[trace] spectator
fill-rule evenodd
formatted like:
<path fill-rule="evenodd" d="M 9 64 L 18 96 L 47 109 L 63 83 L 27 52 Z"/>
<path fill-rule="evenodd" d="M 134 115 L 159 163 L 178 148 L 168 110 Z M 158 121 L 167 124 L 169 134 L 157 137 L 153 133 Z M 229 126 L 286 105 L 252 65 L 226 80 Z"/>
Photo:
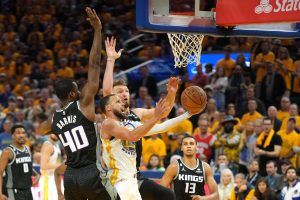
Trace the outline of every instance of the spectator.
<path fill-rule="evenodd" d="M 287 129 L 286 130 L 282 130 L 278 132 L 278 135 L 281 136 L 282 140 L 282 147 L 279 155 L 280 159 L 286 158 L 289 159 L 293 166 L 296 167 L 296 155 L 293 149 L 294 146 L 298 146 L 298 134 L 295 130 L 296 122 L 295 118 L 292 118 L 292 117 L 288 119 Z"/>
<path fill-rule="evenodd" d="M 209 124 L 207 119 L 199 117 L 198 123 L 200 130 L 199 128 L 199 132 L 196 132 L 194 135 L 196 141 L 197 147 L 197 152 L 196 156 L 198 157 L 202 160 L 203 159 L 207 161 L 205 162 L 209 162 L 211 158 L 212 153 L 211 151 L 214 141 L 214 135 L 208 132 L 208 128 Z"/>
<path fill-rule="evenodd" d="M 235 175 L 235 182 L 236 186 L 232 189 L 229 200 L 251 200 L 251 199 L 254 195 L 254 191 L 253 187 L 249 184 L 247 184 L 246 179 L 244 174 L 240 173 L 239 173 Z"/>
<path fill-rule="evenodd" d="M 12 141 L 11 129 L 13 125 L 13 122 L 9 120 L 5 120 L 3 124 L 3 132 L 0 133 L 0 150 L 3 150 L 11 144 L 12 144 L 13 140 Z"/>
<path fill-rule="evenodd" d="M 273 128 L 275 132 L 278 132 L 281 126 L 281 122 L 278 118 L 277 120 L 277 108 L 274 106 L 269 106 L 267 113 L 269 118 L 272 120 Z"/>
<path fill-rule="evenodd" d="M 177 160 L 174 158 L 181 158 L 183 156 L 183 152 L 181 150 L 182 139 L 187 135 L 189 134 L 187 133 L 178 133 L 180 134 L 176 135 L 177 148 L 173 151 L 172 151 L 169 153 L 168 154 L 164 160 L 164 166 L 166 167 L 170 164 L 172 159 Z"/>
<path fill-rule="evenodd" d="M 239 148 L 240 153 L 239 154 L 239 173 L 242 173 L 247 174 L 248 170 L 247 167 L 249 164 L 254 158 L 254 149 L 256 141 L 256 138 L 254 132 L 254 123 L 250 121 L 249 120 L 246 124 L 245 129 L 241 135 L 241 137 L 238 148 Z"/>
<path fill-rule="evenodd" d="M 148 90 L 145 86 L 140 86 L 139 90 L 138 97 L 136 100 L 136 107 L 141 108 L 143 108 L 144 107 L 147 100 L 148 95 L 149 97 Z M 151 105 L 154 106 L 155 104 L 153 100 L 152 101 Z"/>
<path fill-rule="evenodd" d="M 165 171 L 165 168 L 161 166 L 161 157 L 156 154 L 152 154 L 149 159 L 147 167 L 147 170 L 158 171 Z"/>
<path fill-rule="evenodd" d="M 213 89 L 213 98 L 216 100 L 216 104 L 218 110 L 223 109 L 224 111 L 225 105 L 225 93 L 228 83 L 228 78 L 224 76 L 223 68 L 218 68 L 215 75 L 214 76 L 211 81 L 211 85 Z"/>
<path fill-rule="evenodd" d="M 266 181 L 267 181 L 269 186 L 276 194 L 280 194 L 280 192 L 283 187 L 283 180 L 284 176 L 277 173 L 278 168 L 277 165 L 276 161 L 272 160 L 269 160 L 266 165 L 266 173 L 267 171 Z"/>
<path fill-rule="evenodd" d="M 229 79 L 229 83 L 226 92 L 226 101 L 229 102 L 236 102 L 238 101 L 238 97 L 241 97 L 242 93 L 241 89 L 241 85 L 244 84 L 245 80 L 243 75 L 241 66 L 240 65 L 236 65 L 233 71 L 231 78 Z"/>
<path fill-rule="evenodd" d="M 144 164 L 146 164 L 147 165 L 150 158 L 152 154 L 155 154 L 161 157 L 159 158 L 162 159 L 166 156 L 166 144 L 159 138 L 157 134 L 153 135 L 151 135 L 149 139 L 146 139 L 143 143 L 142 155 Z"/>
<path fill-rule="evenodd" d="M 290 103 L 290 99 L 288 97 L 284 96 L 281 99 L 280 103 L 280 107 L 281 109 L 277 111 L 277 115 L 276 113 L 278 119 L 281 121 L 285 120 L 284 119 L 289 117 L 289 111 Z"/>
<path fill-rule="evenodd" d="M 230 193 L 234 187 L 234 178 L 233 174 L 231 170 L 227 168 L 227 169 L 222 170 L 220 179 L 220 183 L 218 184 L 219 200 L 228 200 L 230 196 Z"/>
<path fill-rule="evenodd" d="M 300 183 L 297 177 L 296 170 L 295 168 L 291 166 L 291 167 L 288 168 L 286 172 L 287 182 L 288 184 L 284 186 L 281 192 L 281 200 L 288 200 L 300 198 Z"/>
<path fill-rule="evenodd" d="M 261 91 L 260 98 L 265 104 L 267 106 L 273 105 L 278 106 L 281 98 L 285 92 L 287 87 L 285 83 L 284 84 L 284 80 L 283 76 L 275 71 L 274 66 L 274 64 L 270 62 L 266 62 L 265 64 L 267 73 L 265 77 L 263 79 L 261 85 Z"/>
<path fill-rule="evenodd" d="M 247 182 L 253 186 L 254 187 L 256 186 L 257 182 L 257 180 L 259 180 L 261 176 L 258 172 L 259 172 L 259 165 L 258 160 L 255 160 L 255 159 L 251 161 L 248 168 L 248 172 L 249 172 L 247 176 L 246 175 Z"/>
<path fill-rule="evenodd" d="M 254 151 L 257 157 L 258 155 L 259 159 L 259 163 L 260 173 L 262 176 L 266 176 L 266 163 L 271 160 L 275 160 L 275 162 L 279 160 L 279 155 L 281 148 L 282 144 L 282 140 L 280 136 L 276 134 L 274 130 L 272 128 L 272 123 L 271 119 L 267 118 L 263 118 L 263 127 L 264 131 L 259 135 L 256 142 L 256 146 Z"/>
<path fill-rule="evenodd" d="M 231 116 L 238 122 L 234 127 L 235 130 L 240 131 L 241 129 L 241 125 L 240 120 L 236 115 L 236 109 L 235 105 L 230 103 L 230 104 L 227 105 L 227 110 L 226 114 Z"/>
<path fill-rule="evenodd" d="M 267 73 L 266 68 L 266 62 L 273 62 L 273 64 L 275 60 L 275 56 L 274 54 L 270 49 L 270 43 L 267 41 L 263 41 L 261 45 L 261 48 L 262 52 L 257 55 L 252 66 L 252 70 L 254 70 L 256 74 L 256 78 L 255 82 L 256 90 L 257 97 L 260 98 L 261 90 L 261 84 L 263 79 Z"/>
<path fill-rule="evenodd" d="M 197 74 L 195 74 L 191 81 L 193 84 L 202 88 L 209 83 L 209 79 L 208 75 L 203 73 L 202 64 L 200 64 L 196 66 Z"/>
<path fill-rule="evenodd" d="M 278 51 L 278 57 L 276 60 L 277 66 L 279 70 L 278 71 L 282 76 L 284 79 L 286 87 L 286 91 L 285 95 L 288 96 L 290 96 L 291 86 L 291 74 L 295 72 L 296 72 L 296 70 L 293 63 L 293 60 L 290 58 L 288 50 L 286 47 L 280 47 Z"/>
<path fill-rule="evenodd" d="M 281 168 L 280 173 L 281 174 L 285 177 L 283 178 L 284 182 L 284 185 L 288 184 L 287 183 L 287 178 L 285 174 L 286 174 L 287 169 L 291 166 L 292 166 L 292 164 L 289 159 L 285 159 L 284 157 L 284 159 L 280 161 L 280 170 Z"/>
<path fill-rule="evenodd" d="M 216 71 L 218 71 L 218 69 L 222 68 L 224 72 L 224 76 L 228 78 L 230 78 L 233 70 L 235 66 L 235 60 L 233 60 L 230 56 L 230 55 L 232 51 L 232 49 L 228 46 L 224 48 L 225 54 L 224 58 L 221 59 L 217 62 L 216 67 Z"/>
<path fill-rule="evenodd" d="M 279 199 L 276 195 L 270 188 L 268 184 L 268 183 L 265 178 L 260 178 L 257 182 L 257 183 L 255 187 L 254 196 L 251 200 L 279 200 Z"/>
<path fill-rule="evenodd" d="M 266 109 L 264 103 L 259 99 L 255 97 L 255 94 L 254 85 L 252 85 L 248 87 L 246 93 L 246 99 L 241 102 L 237 107 L 238 113 L 237 112 L 238 117 L 243 117 L 241 116 L 247 112 L 248 112 L 247 106 L 250 99 L 255 99 L 257 104 L 257 111 L 263 115 L 267 114 L 266 113 Z"/>
<path fill-rule="evenodd" d="M 215 72 L 213 70 L 213 65 L 211 63 L 207 63 L 205 66 L 205 75 L 206 73 L 209 77 L 209 82 L 211 82 L 211 80 Z"/>
<path fill-rule="evenodd" d="M 261 133 L 262 131 L 263 133 L 263 119 L 257 119 L 256 121 L 255 119 L 254 126 L 254 132 L 256 139 Z"/>
<path fill-rule="evenodd" d="M 290 104 L 289 109 L 289 117 L 285 118 L 282 122 L 282 124 L 280 130 L 286 130 L 287 128 L 287 124 L 289 123 L 287 123 L 290 117 L 291 119 L 291 117 L 294 118 L 296 121 L 296 127 L 300 127 L 300 116 L 298 114 L 298 105 L 293 103 L 294 104 Z"/>
<path fill-rule="evenodd" d="M 244 114 L 241 119 L 241 122 L 243 129 L 246 124 L 246 122 L 250 121 L 253 122 L 258 119 L 263 117 L 261 113 L 257 112 L 257 103 L 255 99 L 252 99 L 248 100 L 248 110 L 249 112 Z"/>
<path fill-rule="evenodd" d="M 238 123 L 237 122 L 232 116 L 226 116 L 225 120 L 222 123 L 224 130 L 217 133 L 216 139 L 214 144 L 215 150 L 215 155 L 217 158 L 219 154 L 225 154 L 228 158 L 229 162 L 236 166 L 238 165 L 239 156 L 239 151 L 238 147 L 240 140 L 240 133 L 235 130 L 234 129 L 234 125 Z"/>
<path fill-rule="evenodd" d="M 141 86 L 143 86 L 147 88 L 149 94 L 152 98 L 156 98 L 158 94 L 158 90 L 157 83 L 156 79 L 151 75 L 149 73 L 148 68 L 147 66 L 143 66 L 142 68 L 141 66 L 139 73 L 140 71 L 141 79 L 137 83 L 133 83 L 140 87 Z"/>

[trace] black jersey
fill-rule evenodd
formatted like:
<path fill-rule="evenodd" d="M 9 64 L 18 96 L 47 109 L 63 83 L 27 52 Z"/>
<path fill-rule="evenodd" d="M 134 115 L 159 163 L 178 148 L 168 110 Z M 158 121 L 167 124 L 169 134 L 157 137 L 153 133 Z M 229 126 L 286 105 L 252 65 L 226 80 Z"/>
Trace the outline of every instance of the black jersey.
<path fill-rule="evenodd" d="M 12 151 L 13 155 L 13 160 L 10 161 L 7 166 L 6 170 L 7 180 L 6 184 L 6 188 L 11 189 L 27 189 L 31 188 L 32 184 L 32 178 L 31 180 L 32 172 L 32 160 L 30 150 L 25 146 L 24 145 L 22 150 L 18 149 L 12 145 L 9 145 L 8 148 Z"/>
<path fill-rule="evenodd" d="M 176 199 L 179 200 L 190 200 L 192 199 L 191 195 L 199 195 L 204 196 L 205 194 L 204 188 L 205 182 L 205 174 L 203 165 L 202 161 L 201 161 L 197 159 L 197 166 L 195 169 L 191 169 L 185 165 L 181 159 L 177 159 L 179 169 L 177 175 L 174 179 L 172 184 L 172 188 L 174 191 L 176 195 Z"/>
<path fill-rule="evenodd" d="M 141 164 L 142 148 L 142 139 L 139 139 L 136 143 L 135 141 L 136 148 L 135 146 L 136 152 L 136 167 L 138 172 L 139 172 L 140 162 Z M 131 121 L 140 122 L 141 122 L 140 118 L 133 112 L 130 109 L 130 113 L 127 116 L 127 120 Z"/>
<path fill-rule="evenodd" d="M 60 140 L 64 146 L 67 157 L 66 165 L 73 168 L 78 168 L 86 166 L 92 164 L 96 164 L 96 156 L 97 138 L 97 134 L 96 123 L 87 119 L 80 110 L 80 105 L 79 101 L 73 101 L 68 104 L 64 109 L 57 110 L 54 114 L 52 124 L 52 131 Z"/>

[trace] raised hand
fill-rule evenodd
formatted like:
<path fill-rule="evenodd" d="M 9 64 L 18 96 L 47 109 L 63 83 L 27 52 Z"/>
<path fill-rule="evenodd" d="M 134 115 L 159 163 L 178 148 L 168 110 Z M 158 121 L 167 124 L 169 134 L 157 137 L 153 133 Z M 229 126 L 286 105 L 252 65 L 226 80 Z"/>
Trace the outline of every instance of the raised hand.
<path fill-rule="evenodd" d="M 160 119 L 163 118 L 164 113 L 169 109 L 169 105 L 167 101 L 165 100 L 167 99 L 160 99 L 158 103 L 156 105 L 154 113 L 154 117 L 156 117 Z"/>
<path fill-rule="evenodd" d="M 176 93 L 178 89 L 178 87 L 181 81 L 178 77 L 171 77 L 168 82 L 167 87 L 167 91 L 170 92 L 174 92 Z"/>
<path fill-rule="evenodd" d="M 89 21 L 91 25 L 92 25 L 95 30 L 100 30 L 102 29 L 102 25 L 100 20 L 98 16 L 97 15 L 95 10 L 88 7 L 87 6 L 85 10 L 87 14 L 87 17 L 88 15 L 87 21 Z"/>
<path fill-rule="evenodd" d="M 120 57 L 123 50 L 124 49 L 120 49 L 117 53 L 115 49 L 116 45 L 116 39 L 113 37 L 112 36 L 109 40 L 108 36 L 105 41 L 106 52 L 107 54 L 108 59 L 113 59 L 115 60 L 119 58 Z"/>

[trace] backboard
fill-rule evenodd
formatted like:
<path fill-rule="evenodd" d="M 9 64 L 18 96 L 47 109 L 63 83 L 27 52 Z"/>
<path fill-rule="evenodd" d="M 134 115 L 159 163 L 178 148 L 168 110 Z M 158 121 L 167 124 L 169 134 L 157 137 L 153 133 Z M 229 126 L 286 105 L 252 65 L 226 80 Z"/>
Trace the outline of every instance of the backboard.
<path fill-rule="evenodd" d="M 225 36 L 242 36 L 249 37 L 249 36 L 260 37 L 295 38 L 300 37 L 300 24 L 295 22 L 283 23 L 250 24 L 233 26 L 235 27 L 229 29 L 216 26 L 216 18 L 218 14 L 215 10 L 217 0 L 138 0 L 136 3 L 136 24 L 138 29 L 151 32 L 180 33 L 197 33 L 207 35 L 224 37 Z M 260 6 L 261 0 L 250 0 L 255 2 Z M 265 1 L 269 2 L 269 0 L 262 0 Z"/>

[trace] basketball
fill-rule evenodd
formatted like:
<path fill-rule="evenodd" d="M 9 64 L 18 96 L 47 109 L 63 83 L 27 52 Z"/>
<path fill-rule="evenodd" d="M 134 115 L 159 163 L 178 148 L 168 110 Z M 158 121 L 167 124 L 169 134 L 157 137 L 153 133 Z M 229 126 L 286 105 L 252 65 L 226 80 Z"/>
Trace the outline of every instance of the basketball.
<path fill-rule="evenodd" d="M 205 92 L 201 87 L 195 86 L 190 86 L 183 91 L 181 97 L 181 103 L 184 109 L 185 109 L 191 114 L 195 114 L 199 113 L 205 109 L 207 102 L 207 97 Z"/>

